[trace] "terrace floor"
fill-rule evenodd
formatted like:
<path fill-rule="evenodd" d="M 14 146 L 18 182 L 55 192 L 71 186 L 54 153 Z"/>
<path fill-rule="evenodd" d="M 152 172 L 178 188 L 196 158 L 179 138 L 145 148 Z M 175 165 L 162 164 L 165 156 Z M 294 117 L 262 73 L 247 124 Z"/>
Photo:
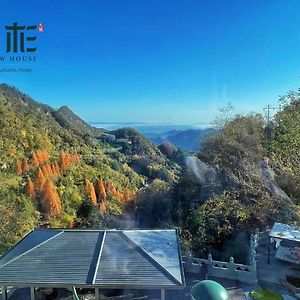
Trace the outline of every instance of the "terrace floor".
<path fill-rule="evenodd" d="M 258 284 L 262 287 L 266 287 L 275 290 L 284 296 L 284 299 L 296 299 L 287 289 L 280 284 L 280 278 L 288 276 L 300 277 L 300 266 L 292 263 L 286 262 L 280 260 L 275 257 L 276 250 L 273 244 L 271 244 L 270 259 L 270 264 L 268 264 L 268 234 L 264 233 L 260 235 L 259 243 L 256 252 L 257 270 L 257 274 Z"/>
<path fill-rule="evenodd" d="M 280 278 L 288 275 L 293 276 L 300 277 L 300 266 L 292 263 L 282 261 L 276 258 L 275 259 L 276 250 L 271 243 L 271 247 L 270 264 L 267 263 L 268 253 L 268 237 L 265 233 L 260 239 L 259 244 L 256 250 L 257 272 L 258 282 L 262 285 L 267 284 L 271 284 L 276 285 L 280 284 Z"/>

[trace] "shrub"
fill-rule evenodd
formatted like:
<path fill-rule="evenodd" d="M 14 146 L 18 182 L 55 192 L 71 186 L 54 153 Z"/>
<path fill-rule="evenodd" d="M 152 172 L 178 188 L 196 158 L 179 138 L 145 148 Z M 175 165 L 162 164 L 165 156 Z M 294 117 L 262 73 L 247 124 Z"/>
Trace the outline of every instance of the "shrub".
<path fill-rule="evenodd" d="M 251 297 L 256 300 L 283 300 L 283 297 L 278 293 L 270 289 L 266 289 L 262 288 L 263 289 L 257 289 L 250 292 Z"/>

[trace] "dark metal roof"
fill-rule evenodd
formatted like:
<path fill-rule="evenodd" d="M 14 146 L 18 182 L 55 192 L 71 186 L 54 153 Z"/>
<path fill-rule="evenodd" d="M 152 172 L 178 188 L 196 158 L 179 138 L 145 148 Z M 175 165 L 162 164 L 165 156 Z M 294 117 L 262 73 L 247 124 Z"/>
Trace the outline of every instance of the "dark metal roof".
<path fill-rule="evenodd" d="M 31 232 L 20 241 L 0 259 L 0 285 L 29 286 L 50 286 L 54 287 L 67 286 L 77 286 L 111 288 L 125 287 L 140 288 L 179 288 L 185 285 L 177 235 L 175 230 L 110 230 L 106 231 L 94 230 L 76 230 L 54 229 L 44 230 L 38 229 Z"/>

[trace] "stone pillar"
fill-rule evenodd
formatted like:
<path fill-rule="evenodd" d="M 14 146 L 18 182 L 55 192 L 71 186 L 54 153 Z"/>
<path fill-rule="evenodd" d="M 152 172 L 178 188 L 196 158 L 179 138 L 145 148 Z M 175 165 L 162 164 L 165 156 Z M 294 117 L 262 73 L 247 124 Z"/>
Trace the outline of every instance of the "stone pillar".
<path fill-rule="evenodd" d="M 30 287 L 30 292 L 31 300 L 35 300 L 35 288 L 34 287 Z"/>
<path fill-rule="evenodd" d="M 213 275 L 214 272 L 212 271 L 214 271 L 213 266 L 213 261 L 212 254 L 209 253 L 208 255 L 207 266 L 207 274 L 208 276 Z"/>
<path fill-rule="evenodd" d="M 6 287 L 2 286 L 1 285 L 2 296 L 2 300 L 7 300 L 7 294 Z"/>
<path fill-rule="evenodd" d="M 186 265 L 186 269 L 191 272 L 192 272 L 193 267 L 192 266 L 192 256 L 190 251 L 187 257 Z"/>
<path fill-rule="evenodd" d="M 161 289 L 161 300 L 165 300 L 165 289 Z"/>
<path fill-rule="evenodd" d="M 100 298 L 99 289 L 97 288 L 95 288 L 95 300 L 100 300 Z"/>
<path fill-rule="evenodd" d="M 227 275 L 231 276 L 229 277 L 235 280 L 236 280 L 240 279 L 237 277 L 239 276 L 238 272 L 236 272 L 235 268 L 234 257 L 231 256 L 229 260 L 228 270 L 227 268 L 227 270 L 229 274 Z"/>

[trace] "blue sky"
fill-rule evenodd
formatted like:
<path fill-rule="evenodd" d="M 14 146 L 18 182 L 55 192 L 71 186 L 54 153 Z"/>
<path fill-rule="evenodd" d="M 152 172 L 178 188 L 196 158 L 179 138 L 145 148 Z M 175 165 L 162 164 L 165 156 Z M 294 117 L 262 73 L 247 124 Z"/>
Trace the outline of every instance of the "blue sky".
<path fill-rule="evenodd" d="M 174 0 L 87 0 L 15 1 L 11 0 L 5 2 L 5 9 L 0 9 L 0 55 L 5 51 L 5 37 L 4 26 L 16 21 L 20 24 L 29 25 L 43 23 L 45 28 L 44 32 L 39 34 L 36 43 L 38 60 L 31 73 L 0 73 L 0 81 L 14 85 L 38 100 L 56 107 L 67 105 L 87 121 L 120 122 L 173 123 L 187 124 L 208 123 L 213 120 L 219 108 L 231 101 L 237 112 L 262 111 L 267 104 L 276 104 L 279 95 L 299 87 L 300 63 L 300 0 L 234 0 L 228 1 Z"/>

